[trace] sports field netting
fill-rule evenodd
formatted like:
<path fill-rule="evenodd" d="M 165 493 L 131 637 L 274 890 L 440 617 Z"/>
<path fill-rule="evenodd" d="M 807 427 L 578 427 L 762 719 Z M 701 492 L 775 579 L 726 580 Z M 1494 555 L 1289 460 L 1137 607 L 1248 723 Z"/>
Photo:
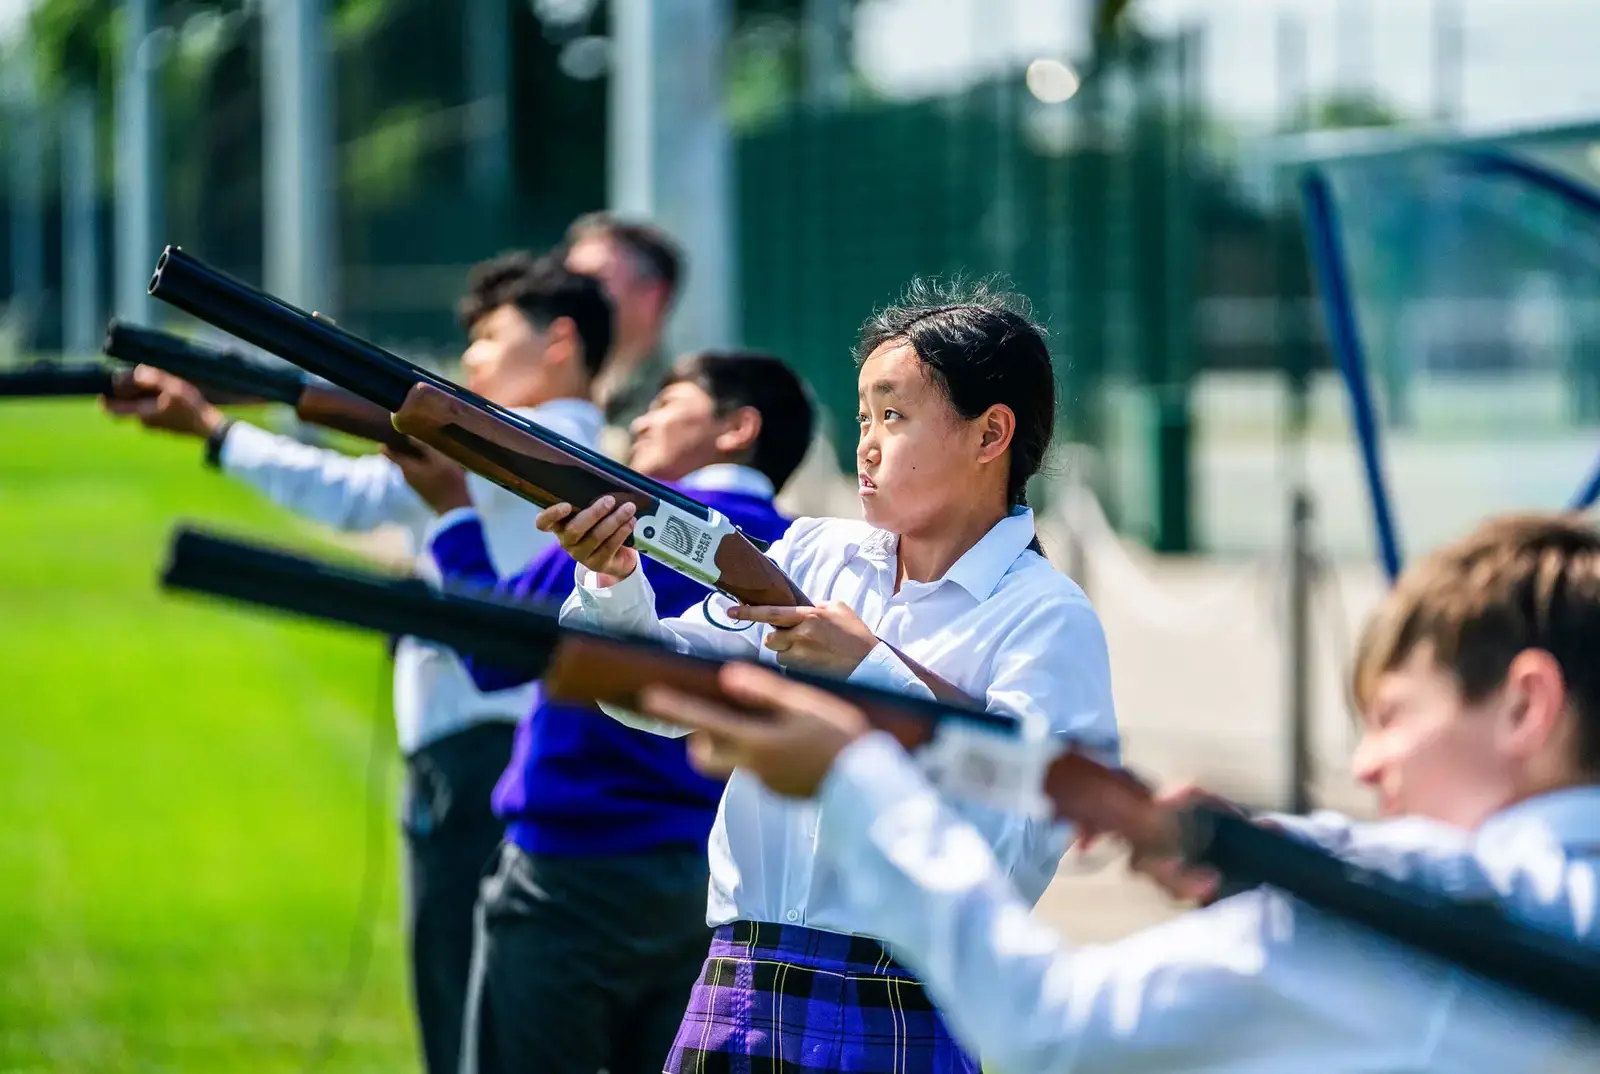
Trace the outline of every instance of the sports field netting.
<path fill-rule="evenodd" d="M 1347 382 L 1358 449 L 1363 454 L 1379 551 L 1390 568 L 1498 510 L 1551 507 L 1594 499 L 1588 480 L 1600 445 L 1600 124 L 1554 130 L 1471 137 L 1368 137 L 1300 148 L 1298 168 L 1328 339 Z"/>

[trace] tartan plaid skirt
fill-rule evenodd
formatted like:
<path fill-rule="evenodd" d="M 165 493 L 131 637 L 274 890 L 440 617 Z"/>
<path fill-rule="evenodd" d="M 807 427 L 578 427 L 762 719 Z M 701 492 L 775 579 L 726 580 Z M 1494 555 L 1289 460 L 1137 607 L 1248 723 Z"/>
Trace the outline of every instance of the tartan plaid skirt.
<path fill-rule="evenodd" d="M 671 1074 L 979 1074 L 979 1065 L 961 1052 L 920 983 L 872 939 L 799 927 L 741 921 L 717 929 L 664 1071 Z"/>

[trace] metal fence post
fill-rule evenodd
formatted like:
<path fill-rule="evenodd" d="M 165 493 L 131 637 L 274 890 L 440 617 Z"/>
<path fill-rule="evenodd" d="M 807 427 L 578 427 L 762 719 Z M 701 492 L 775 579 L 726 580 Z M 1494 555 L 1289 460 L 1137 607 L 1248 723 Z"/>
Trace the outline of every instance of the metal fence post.
<path fill-rule="evenodd" d="M 43 124 L 39 112 L 37 89 L 31 64 L 25 54 L 11 85 L 0 88 L 8 91 L 14 105 L 12 126 L 15 136 L 9 152 L 11 174 L 11 217 L 10 252 L 13 280 L 11 303 L 18 316 L 20 349 L 26 353 L 38 344 L 38 328 L 44 302 L 45 285 L 44 272 Z"/>
<path fill-rule="evenodd" d="M 267 289 L 296 305 L 331 315 L 337 313 L 336 214 L 334 210 L 335 176 L 333 166 L 331 128 L 333 114 L 324 0 L 276 0 L 262 7 L 266 70 L 263 94 L 265 137 L 264 216 L 264 278 Z"/>
<path fill-rule="evenodd" d="M 119 82 L 116 97 L 116 263 L 115 307 L 117 316 L 141 323 L 152 321 L 153 303 L 146 291 L 159 251 L 162 209 L 159 183 L 161 133 L 156 81 L 165 41 L 155 30 L 155 0 L 126 0 Z"/>
<path fill-rule="evenodd" d="M 669 342 L 674 351 L 727 345 L 735 338 L 732 293 L 737 278 L 733 237 L 732 146 L 724 111 L 724 56 L 731 17 L 731 0 L 682 0 L 668 5 L 642 0 L 616 0 L 610 5 L 613 47 L 609 156 L 609 202 L 615 212 L 652 219 L 680 241 L 689 261 L 688 283 L 678 301 Z"/>
<path fill-rule="evenodd" d="M 1288 622 L 1287 667 L 1290 784 L 1289 811 L 1301 815 L 1310 811 L 1315 773 L 1312 752 L 1312 661 L 1310 620 L 1317 568 L 1313 539 L 1313 504 L 1311 494 L 1304 486 L 1296 486 L 1292 493 L 1289 541 L 1287 611 Z"/>
<path fill-rule="evenodd" d="M 62 305 L 63 349 L 68 353 L 82 355 L 97 352 L 103 328 L 98 217 L 97 133 L 93 90 L 82 86 L 72 89 L 63 111 L 60 157 L 64 251 Z"/>

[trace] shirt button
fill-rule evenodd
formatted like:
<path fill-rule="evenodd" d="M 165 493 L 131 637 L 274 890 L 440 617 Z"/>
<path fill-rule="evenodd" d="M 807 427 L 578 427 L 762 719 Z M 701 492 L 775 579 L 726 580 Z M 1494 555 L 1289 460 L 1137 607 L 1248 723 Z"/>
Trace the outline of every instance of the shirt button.
<path fill-rule="evenodd" d="M 786 917 L 789 922 L 797 922 L 800 916 L 798 911 L 794 910 L 787 911 Z"/>

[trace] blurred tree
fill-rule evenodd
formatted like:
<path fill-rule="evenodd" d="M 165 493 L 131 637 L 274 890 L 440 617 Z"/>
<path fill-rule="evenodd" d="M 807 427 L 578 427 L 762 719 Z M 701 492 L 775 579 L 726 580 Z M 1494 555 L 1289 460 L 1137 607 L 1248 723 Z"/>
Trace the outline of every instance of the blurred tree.
<path fill-rule="evenodd" d="M 1356 91 L 1341 91 L 1306 103 L 1301 107 L 1305 125 L 1312 129 L 1338 129 L 1388 127 L 1403 124 L 1407 119 L 1393 105 L 1372 93 Z"/>

